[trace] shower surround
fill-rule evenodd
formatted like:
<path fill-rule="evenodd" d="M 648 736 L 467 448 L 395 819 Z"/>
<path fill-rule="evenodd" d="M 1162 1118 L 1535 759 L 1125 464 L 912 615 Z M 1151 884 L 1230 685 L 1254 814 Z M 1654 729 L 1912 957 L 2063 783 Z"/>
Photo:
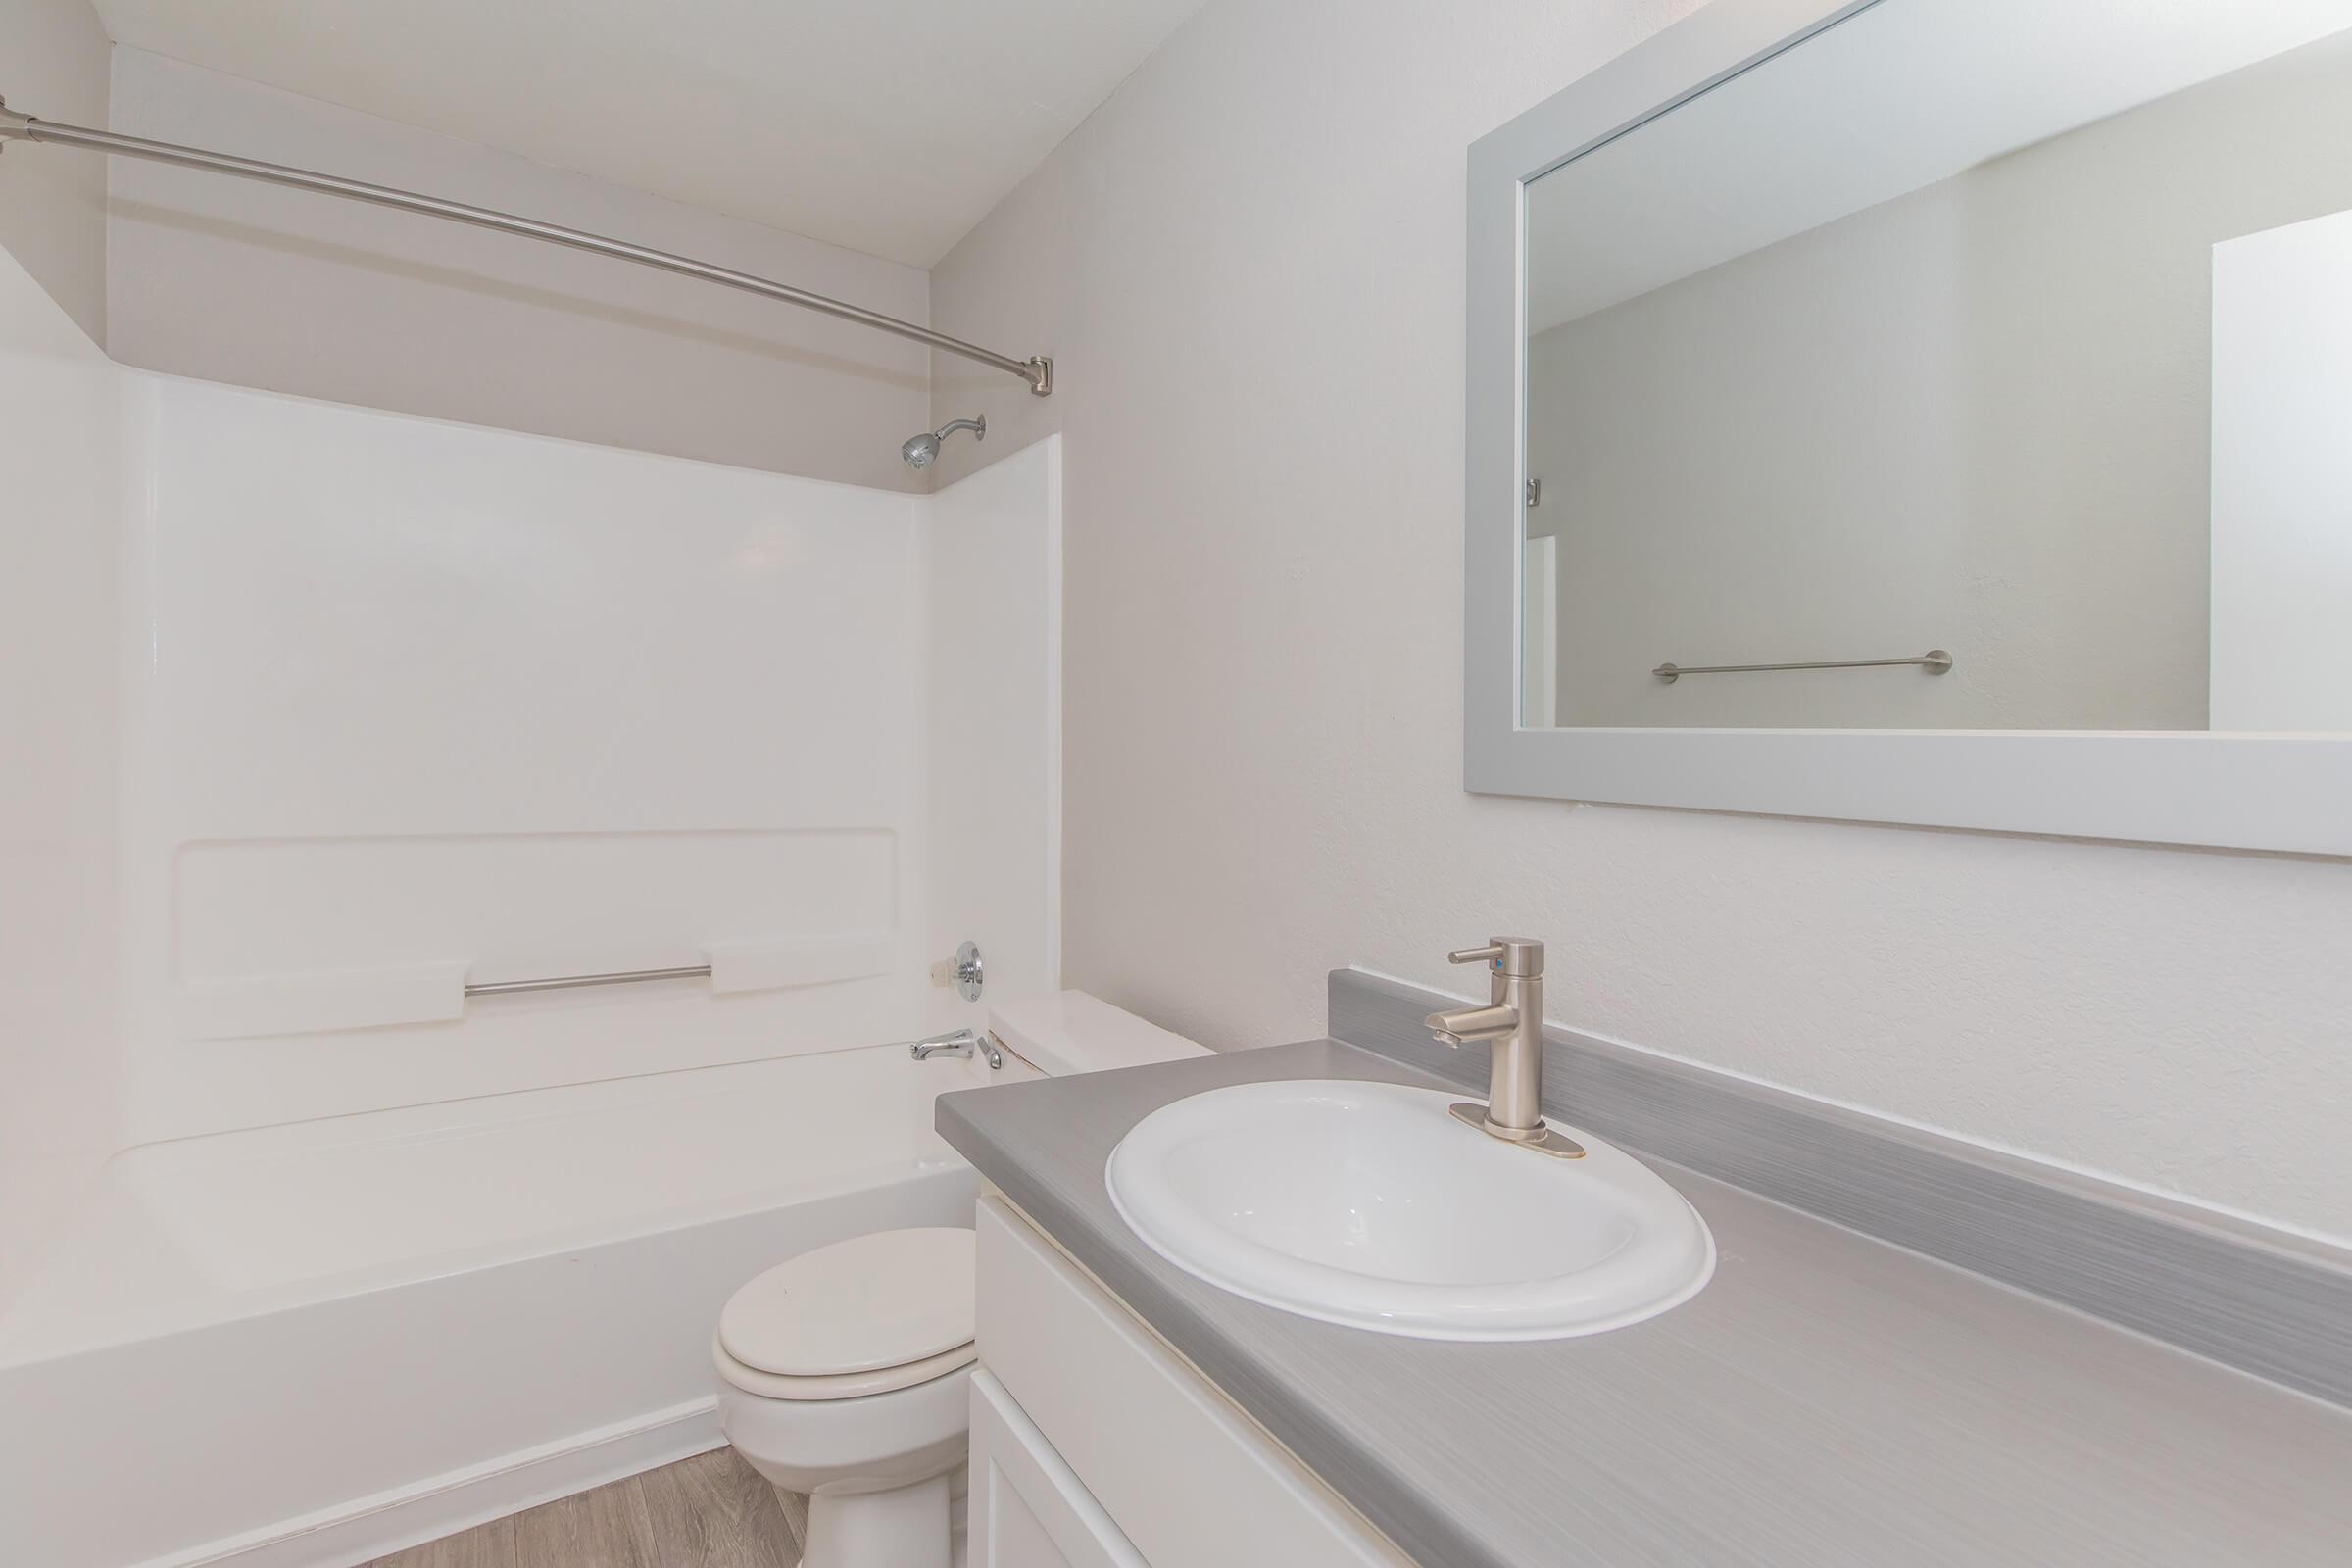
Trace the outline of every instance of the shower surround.
<path fill-rule="evenodd" d="M 13 1089 L 0 1158 L 0 1464 L 27 1499 L 0 1522 L 0 1558 L 57 1565 L 325 1561 L 316 1530 L 344 1531 L 358 1560 L 453 1514 L 635 1467 L 648 1442 L 710 1442 L 679 1367 L 700 1356 L 710 1292 L 803 1245 L 968 1207 L 969 1174 L 928 1135 L 929 1078 L 873 1044 L 982 1021 L 929 967 L 969 938 L 986 954 L 990 998 L 1054 987 L 1058 947 L 1059 446 L 1043 441 L 932 497 L 868 490 L 122 370 L 99 355 L 15 264 L 0 257 L 0 382 L 10 406 L 16 520 L 47 566 L 43 660 L 14 660 L 0 701 L 42 743 L 9 831 L 60 849 L 6 897 L 11 928 L 55 927 L 8 954 L 0 1050 Z M 582 1353 L 469 1409 L 428 1368 L 514 1366 L 567 1334 Z M 709 980 L 467 998 L 466 983 L 705 964 Z M 206 1505 L 109 1510 L 100 1500 L 125 1465 L 186 1485 Z M 58 1449 L 59 1412 L 105 1406 L 114 1460 Z M 334 1431 L 388 1429 L 336 1461 L 309 1451 Z"/>

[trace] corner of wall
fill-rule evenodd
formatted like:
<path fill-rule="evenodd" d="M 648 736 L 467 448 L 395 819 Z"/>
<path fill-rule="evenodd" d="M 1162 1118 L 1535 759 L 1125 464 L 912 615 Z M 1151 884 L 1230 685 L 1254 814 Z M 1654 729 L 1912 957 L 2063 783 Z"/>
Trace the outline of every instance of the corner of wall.
<path fill-rule="evenodd" d="M 58 148 L 19 145 L 0 159 L 0 246 L 13 255 L 95 344 L 106 342 L 107 175 L 103 157 Z M 110 41 L 89 0 L 13 0 L 0 10 L 0 61 L 7 61 L 12 109 L 57 121 L 102 127 L 110 122 Z"/>
<path fill-rule="evenodd" d="M 119 760 L 122 741 L 120 461 L 122 376 L 24 266 L 0 256 L 0 427 L 9 431 L 8 506 L 0 512 L 0 730 L 10 741 L 0 784 L 0 1296 L 6 1296 L 83 1184 L 116 1146 L 120 1046 Z"/>

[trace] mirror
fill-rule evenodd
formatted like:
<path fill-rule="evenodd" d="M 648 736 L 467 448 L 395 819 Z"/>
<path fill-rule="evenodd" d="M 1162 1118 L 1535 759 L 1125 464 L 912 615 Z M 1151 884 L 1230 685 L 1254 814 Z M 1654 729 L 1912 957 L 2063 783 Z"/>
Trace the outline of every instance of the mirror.
<path fill-rule="evenodd" d="M 1474 143 L 1466 184 L 1464 782 L 1476 793 L 2348 856 L 2352 852 L 2352 0 L 1713 0 Z"/>
<path fill-rule="evenodd" d="M 2108 0 L 1880 0 L 1847 13 L 1550 167 L 1521 170 L 1517 591 L 1514 660 L 1515 697 L 1518 728 L 2352 733 L 2352 6 L 2292 0 L 2161 7 Z M 1694 34 L 1593 95 L 1692 54 Z"/>

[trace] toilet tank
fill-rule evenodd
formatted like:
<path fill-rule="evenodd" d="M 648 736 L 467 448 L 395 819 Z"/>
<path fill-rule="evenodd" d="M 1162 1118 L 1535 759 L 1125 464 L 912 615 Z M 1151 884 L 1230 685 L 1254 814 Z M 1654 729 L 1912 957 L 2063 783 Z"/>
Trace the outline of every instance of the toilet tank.
<path fill-rule="evenodd" d="M 1048 1076 L 1060 1076 L 1209 1054 L 1207 1049 L 1081 991 L 1067 990 L 1016 1000 L 990 1009 L 990 1029 L 1004 1047 Z"/>

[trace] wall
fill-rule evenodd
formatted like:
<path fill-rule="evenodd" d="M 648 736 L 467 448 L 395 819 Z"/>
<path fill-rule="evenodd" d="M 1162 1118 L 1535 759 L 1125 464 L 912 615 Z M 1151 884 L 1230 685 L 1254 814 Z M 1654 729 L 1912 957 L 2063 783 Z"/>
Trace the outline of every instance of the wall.
<path fill-rule="evenodd" d="M 863 327 L 646 269 L 442 221 L 167 167 L 119 159 L 113 163 L 109 352 L 133 366 L 310 396 L 890 489 L 924 488 L 897 459 L 898 444 L 927 419 L 926 350 Z M 928 317 L 924 272 L 123 47 L 115 51 L 112 129 L 321 170 L 561 222 L 785 281 L 920 323 Z M 43 159 L 88 165 L 89 156 L 50 149 Z"/>
<path fill-rule="evenodd" d="M 0 255 L 0 1299 L 6 1298 L 27 1259 L 98 1159 L 114 1148 L 119 928 L 117 816 L 122 622 L 119 608 L 120 392 L 118 372 L 24 269 L 3 251 Z"/>
<path fill-rule="evenodd" d="M 862 1043 L 976 1023 L 984 1011 L 928 983 L 928 966 L 969 936 L 988 954 L 992 998 L 1058 984 L 1058 442 L 994 443 L 995 466 L 928 496 L 897 459 L 898 441 L 928 422 L 926 355 L 865 330 L 494 236 L 126 164 L 116 167 L 113 346 L 127 359 L 508 422 L 521 433 L 117 367 L 7 257 L 0 257 L 1 451 L 11 571 L 0 575 L 0 710 L 13 745 L 0 789 L 0 1300 L 101 1159 L 126 1143 Z M 922 320 L 925 275 L 123 50 L 116 127 L 303 162 L 554 217 L 805 282 Z M 466 1001 L 466 982 L 704 961 L 712 981 Z M 37 147 L 11 153 L 5 186 L 100 161 Z M 549 435 L 737 457 L 735 466 Z M 863 477 L 860 486 L 760 470 L 785 466 Z"/>
<path fill-rule="evenodd" d="M 930 940 L 926 953 L 943 958 L 970 939 L 982 950 L 988 1003 L 1060 989 L 1061 691 L 1061 443 L 1051 436 L 1015 453 L 998 449 L 990 465 L 942 489 L 921 505 L 928 662 L 926 750 L 920 768 L 930 799 Z"/>
<path fill-rule="evenodd" d="M 1065 978 L 1213 1045 L 1235 1048 L 1320 1033 L 1323 971 L 1350 961 L 1458 991 L 1472 984 L 1441 952 L 1511 929 L 1553 944 L 1552 1016 L 1566 1024 L 2320 1232 L 2352 1233 L 2352 1176 L 2338 1111 L 2352 1097 L 2352 866 L 2336 861 L 1475 797 L 1461 791 L 1463 166 L 1467 143 L 1690 8 L 1680 0 L 1562 7 L 1527 0 L 1440 9 L 1398 0 L 1222 0 L 1182 29 L 933 272 L 934 319 L 955 334 L 1042 344 L 1056 356 L 1057 395 L 1035 401 L 939 360 L 933 411 L 989 414 L 994 441 L 1066 435 Z"/>
<path fill-rule="evenodd" d="M 128 906 L 125 1143 L 884 1041 L 978 1020 L 981 1011 L 929 985 L 928 965 L 969 935 L 991 953 L 1001 986 L 1051 989 L 1049 748 L 1053 442 L 933 497 L 912 497 L 139 373 L 129 375 L 132 518 L 122 583 L 143 658 L 130 685 L 124 848 Z M 466 1000 L 465 983 L 706 963 L 712 979 Z"/>
<path fill-rule="evenodd" d="M 106 172 L 102 161 L 85 156 L 19 147 L 0 162 L 0 242 L 93 340 L 104 342 L 106 332 Z M 0 62 L 6 62 L 6 80 L 0 84 L 13 111 L 81 125 L 105 126 L 109 116 L 109 44 L 104 28 L 87 0 L 13 0 L 0 10 Z"/>
<path fill-rule="evenodd" d="M 1529 471 L 1553 478 L 1529 529 L 1562 534 L 1561 722 L 1592 724 L 2204 729 L 2206 721 L 2212 251 L 2216 241 L 2352 205 L 2352 170 L 2325 151 L 2352 138 L 2352 34 L 2342 34 L 2044 142 L 1537 335 L 1530 347 Z M 1886 657 L 1934 647 L 1958 657 L 1948 678 L 1883 672 L 1660 683 L 1653 665 Z"/>
<path fill-rule="evenodd" d="M 127 1143 L 814 1048 L 912 1025 L 919 956 L 902 913 L 918 900 L 922 800 L 917 790 L 916 499 L 180 380 L 138 374 L 132 380 L 134 464 L 144 498 L 130 542 L 130 618 L 154 644 L 132 686 L 127 843 L 130 930 Z M 739 994 L 695 982 L 462 1001 L 463 983 L 708 962 L 723 944 L 747 944 L 752 967 L 813 965 L 828 985 Z"/>

